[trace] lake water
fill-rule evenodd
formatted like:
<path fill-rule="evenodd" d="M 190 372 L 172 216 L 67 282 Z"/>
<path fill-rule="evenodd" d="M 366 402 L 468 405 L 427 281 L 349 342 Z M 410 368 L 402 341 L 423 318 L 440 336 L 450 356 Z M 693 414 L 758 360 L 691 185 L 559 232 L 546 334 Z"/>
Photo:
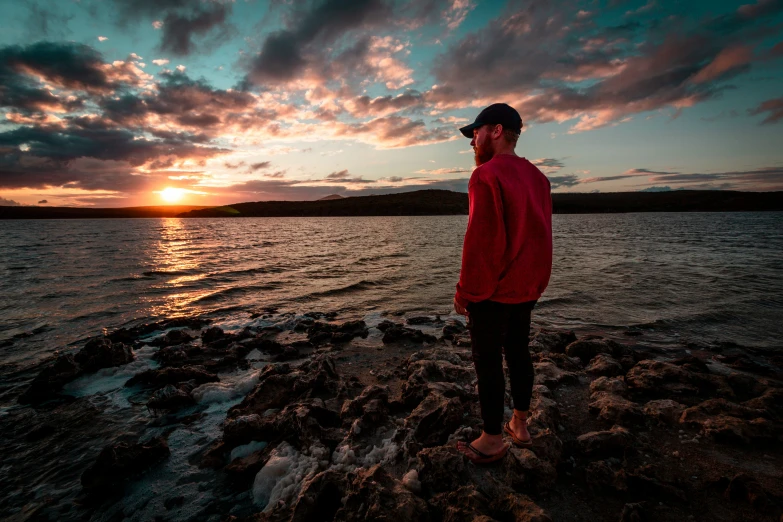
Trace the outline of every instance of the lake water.
<path fill-rule="evenodd" d="M 275 306 L 280 312 L 337 311 L 340 320 L 379 317 L 385 313 L 452 313 L 451 302 L 458 275 L 466 216 L 414 217 L 77 220 L 39 220 L 0 221 L 0 367 L 19 369 L 71 344 L 111 328 L 179 315 L 206 314 L 225 323 L 251 323 L 250 314 Z M 668 345 L 721 342 L 768 347 L 783 346 L 783 213 L 674 213 L 668 214 L 554 215 L 554 268 L 551 282 L 534 315 L 537 325 L 622 337 L 629 329 L 643 334 L 634 341 Z"/>

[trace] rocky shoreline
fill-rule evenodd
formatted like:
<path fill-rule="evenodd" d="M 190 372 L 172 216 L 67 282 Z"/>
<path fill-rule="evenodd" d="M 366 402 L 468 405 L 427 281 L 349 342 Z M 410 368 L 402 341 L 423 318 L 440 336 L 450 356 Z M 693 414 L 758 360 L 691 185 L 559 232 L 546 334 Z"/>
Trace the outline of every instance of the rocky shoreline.
<path fill-rule="evenodd" d="M 8 442 L 2 452 L 7 493 L 0 504 L 0 514 L 12 520 L 137 519 L 153 512 L 156 520 L 272 521 L 377 520 L 485 521 L 612 520 L 783 520 L 783 353 L 727 345 L 693 346 L 666 352 L 645 346 L 640 338 L 627 345 L 604 338 L 537 329 L 530 336 L 537 378 L 529 422 L 533 449 L 514 449 L 498 464 L 477 468 L 455 449 L 455 441 L 476 438 L 481 424 L 468 334 L 461 322 L 436 316 L 399 317 L 392 314 L 377 324 L 338 320 L 335 313 L 280 314 L 267 309 L 256 316 L 264 322 L 230 333 L 201 318 L 177 319 L 118 330 L 88 341 L 77 353 L 59 354 L 46 362 L 19 398 L 21 406 L 5 413 L 0 434 Z M 118 392 L 132 397 L 110 417 L 101 411 L 100 395 L 69 397 L 68 387 L 97 375 L 120 375 L 129 371 Z M 72 484 L 48 491 L 42 485 L 57 482 L 51 477 L 32 480 L 25 467 L 45 465 L 47 457 L 63 482 L 70 475 Z M 140 492 L 165 467 L 173 479 L 170 491 Z M 201 424 L 206 425 L 192 444 L 181 442 Z M 127 411 L 134 411 L 135 422 L 122 424 Z M 58 452 L 80 456 L 51 459 Z M 209 432 L 208 418 L 217 419 Z M 215 404 L 227 405 L 215 414 Z"/>

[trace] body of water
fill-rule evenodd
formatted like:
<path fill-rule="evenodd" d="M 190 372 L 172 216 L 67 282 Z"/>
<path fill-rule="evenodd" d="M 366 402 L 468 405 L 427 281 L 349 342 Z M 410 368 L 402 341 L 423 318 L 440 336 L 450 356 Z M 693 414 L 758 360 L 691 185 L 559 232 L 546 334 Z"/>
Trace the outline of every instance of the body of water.
<path fill-rule="evenodd" d="M 181 315 L 206 314 L 223 321 L 250 322 L 250 315 L 272 306 L 282 312 L 337 311 L 340 319 L 378 317 L 385 313 L 452 313 L 451 302 L 458 275 L 466 216 L 418 217 L 74 220 L 0 221 L 0 364 L 18 369 L 107 328 Z M 534 315 L 538 325 L 621 336 L 629 330 L 643 333 L 638 339 L 663 345 L 687 342 L 733 342 L 744 345 L 769 347 L 783 345 L 783 213 L 676 213 L 668 214 L 554 215 L 554 267 L 550 285 Z"/>

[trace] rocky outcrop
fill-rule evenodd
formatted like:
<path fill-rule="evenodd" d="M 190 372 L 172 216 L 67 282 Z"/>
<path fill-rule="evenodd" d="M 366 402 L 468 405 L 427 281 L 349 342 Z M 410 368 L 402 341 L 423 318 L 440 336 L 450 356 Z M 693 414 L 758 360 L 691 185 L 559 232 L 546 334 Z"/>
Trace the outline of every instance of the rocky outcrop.
<path fill-rule="evenodd" d="M 590 396 L 591 401 L 588 405 L 590 412 L 597 414 L 599 418 L 608 422 L 613 423 L 633 424 L 642 421 L 642 412 L 638 405 L 614 393 L 598 391 Z"/>
<path fill-rule="evenodd" d="M 35 377 L 29 387 L 19 398 L 19 402 L 23 404 L 36 404 L 56 398 L 58 393 L 62 390 L 63 386 L 82 375 L 83 371 L 77 363 L 72 355 L 61 355 L 55 359 L 52 363 L 47 366 Z"/>
<path fill-rule="evenodd" d="M 591 360 L 586 369 L 587 372 L 594 375 L 605 376 L 614 376 L 623 375 L 625 372 L 621 363 L 616 360 L 609 355 L 604 353 L 600 353 Z"/>
<path fill-rule="evenodd" d="M 100 369 L 104 368 L 120 366 L 132 362 L 135 358 L 132 348 L 120 342 L 114 343 L 107 338 L 90 340 L 74 357 L 75 361 L 82 367 L 85 372 L 94 372 Z"/>
<path fill-rule="evenodd" d="M 610 430 L 589 432 L 581 435 L 576 439 L 578 445 L 583 454 L 589 456 L 622 456 L 633 443 L 634 439 L 633 435 L 626 429 L 621 426 L 614 425 Z"/>
<path fill-rule="evenodd" d="M 130 479 L 139 475 L 168 457 L 170 453 L 168 445 L 163 438 L 159 437 L 144 443 L 129 444 L 125 443 L 119 443 L 108 446 L 103 449 L 95 462 L 81 475 L 81 483 L 84 489 L 91 494 L 110 493 L 116 493 L 123 483 Z"/>
<path fill-rule="evenodd" d="M 680 419 L 680 423 L 700 428 L 702 434 L 713 439 L 718 442 L 733 443 L 768 442 L 783 441 L 783 436 L 781 432 L 782 425 L 769 419 L 769 415 L 766 410 L 761 410 L 730 402 L 723 399 L 710 399 L 696 406 L 684 410 Z"/>
<path fill-rule="evenodd" d="M 565 348 L 565 353 L 571 357 L 576 357 L 580 359 L 585 366 L 598 354 L 606 354 L 618 359 L 631 353 L 628 348 L 613 341 L 601 338 L 587 337 L 573 342 Z"/>

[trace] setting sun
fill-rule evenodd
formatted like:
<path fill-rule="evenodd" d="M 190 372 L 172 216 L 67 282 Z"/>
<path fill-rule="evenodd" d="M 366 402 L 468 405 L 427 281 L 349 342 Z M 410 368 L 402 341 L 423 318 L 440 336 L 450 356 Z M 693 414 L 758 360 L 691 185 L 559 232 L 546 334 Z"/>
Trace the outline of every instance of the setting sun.
<path fill-rule="evenodd" d="M 160 195 L 163 200 L 169 203 L 175 203 L 181 200 L 187 191 L 183 189 L 168 187 L 160 191 Z"/>

